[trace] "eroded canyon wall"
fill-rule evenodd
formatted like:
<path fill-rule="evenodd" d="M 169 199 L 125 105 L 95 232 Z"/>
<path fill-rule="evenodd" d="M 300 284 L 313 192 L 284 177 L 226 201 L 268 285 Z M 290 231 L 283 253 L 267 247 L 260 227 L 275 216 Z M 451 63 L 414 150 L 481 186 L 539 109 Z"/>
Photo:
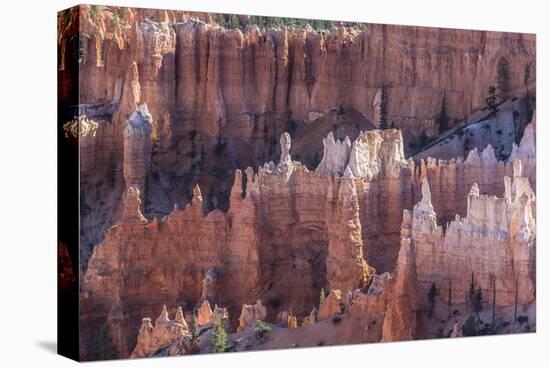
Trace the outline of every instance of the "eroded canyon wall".
<path fill-rule="evenodd" d="M 298 162 L 289 159 L 289 135 L 282 135 L 283 153 L 278 165 L 268 164 L 256 174 L 250 168 L 243 174 L 237 170 L 231 196 L 231 206 L 227 214 L 217 209 L 206 214 L 199 188 L 194 189 L 193 200 L 182 210 L 176 209 L 162 220 L 155 218 L 149 224 L 140 212 L 139 189 L 128 187 L 120 220 L 106 233 L 104 241 L 95 249 L 84 278 L 82 302 L 83 324 L 91 329 L 115 307 L 124 309 L 129 323 L 137 322 L 144 314 L 152 313 L 150 307 L 158 303 L 179 304 L 190 307 L 203 298 L 227 306 L 234 319 L 244 302 L 252 303 L 260 297 L 268 305 L 270 318 L 274 319 L 279 309 L 290 309 L 299 314 L 308 312 L 317 301 L 320 289 L 328 285 L 353 289 L 364 286 L 371 272 L 364 261 L 357 197 L 353 183 L 331 176 L 323 176 L 310 172 Z M 123 327 L 126 340 L 134 340 L 136 331 Z M 129 349 L 126 341 L 120 341 L 118 345 L 122 353 Z"/>
<path fill-rule="evenodd" d="M 121 356 L 129 356 L 135 345 L 141 318 L 158 314 L 159 305 L 169 305 L 157 321 L 162 332 L 183 335 L 181 314 L 176 324 L 166 318 L 180 306 L 189 311 L 206 301 L 226 308 L 234 330 L 243 305 L 262 301 L 270 323 L 283 311 L 314 325 L 320 290 L 341 292 L 341 301 L 357 327 L 351 327 L 344 340 L 352 342 L 411 339 L 417 334 L 415 312 L 423 307 L 426 288 L 434 281 L 446 292 L 446 284 L 452 283 L 453 302 L 462 303 L 469 276 L 460 272 L 472 272 L 485 292 L 496 289 L 499 306 L 509 305 L 511 294 L 523 304 L 532 302 L 534 286 L 534 210 L 534 197 L 526 187 L 536 188 L 534 122 L 528 126 L 506 162 L 497 160 L 491 146 L 451 160 L 428 158 L 419 162 L 404 158 L 409 144 L 425 132 L 436 135 L 435 118 L 444 99 L 448 119 L 466 120 L 483 106 L 487 87 L 495 83 L 498 59 L 507 58 L 512 92 L 535 81 L 534 71 L 524 82 L 524 66 L 534 62 L 535 42 L 533 35 L 368 24 L 365 29 L 338 27 L 329 32 L 305 29 L 226 29 L 189 13 L 135 9 L 103 8 L 96 15 L 89 6 L 81 6 L 66 19 L 61 17 L 59 82 L 79 81 L 80 106 L 71 106 L 78 127 L 93 126 L 92 132 L 81 138 L 82 278 L 81 306 L 82 346 L 85 355 L 99 326 L 108 324 Z M 389 119 L 398 129 L 364 131 L 378 125 L 383 86 Z M 77 71 L 66 60 L 76 52 L 80 58 Z M 142 325 L 144 335 L 155 334 L 150 320 Z M 424 216 L 418 209 L 429 201 L 430 212 Z M 300 145 L 294 150 L 291 145 L 292 134 L 296 134 Z M 513 170 L 516 160 L 522 161 L 522 169 Z M 78 39 L 72 17 L 78 17 Z M 322 139 L 323 154 L 315 155 Z M 439 275 L 450 268 L 448 278 Z M 467 247 L 478 240 L 480 247 Z"/>
<path fill-rule="evenodd" d="M 260 349 L 282 348 L 294 345 L 307 346 L 319 345 L 316 340 L 338 344 L 406 340 L 430 336 L 426 328 L 430 323 L 440 330 L 443 323 L 451 336 L 463 335 L 455 316 L 451 317 L 451 306 L 457 315 L 459 309 L 471 312 L 470 288 L 479 289 L 484 295 L 483 303 L 493 306 L 493 317 L 498 316 L 497 327 L 509 315 L 507 310 L 517 306 L 524 310 L 535 303 L 535 220 L 533 214 L 535 197 L 527 178 L 521 176 L 521 160 L 514 163 L 514 178 L 505 177 L 505 195 L 501 198 L 480 194 L 477 184 L 473 185 L 467 199 L 468 210 L 465 217 L 456 216 L 455 220 L 444 227 L 437 225 L 427 176 L 423 178 L 421 199 L 412 211 L 404 210 L 399 253 L 394 271 L 371 275 L 368 286 L 345 292 L 333 288 L 327 297 L 300 322 L 286 311 L 280 313 L 273 325 L 276 329 L 267 342 L 248 339 L 255 320 L 265 320 L 266 309 L 259 300 L 253 305 L 243 305 L 238 329 L 230 337 L 232 348 L 242 350 L 241 344 Z M 189 354 L 196 350 L 206 353 L 205 342 L 209 338 L 208 333 L 194 350 L 191 345 L 189 332 L 180 335 L 186 320 L 181 321 L 181 308 L 176 313 L 176 319 L 170 321 L 162 316 L 166 314 L 165 307 L 154 327 L 148 317 L 143 320 L 133 357 L 145 357 L 160 353 L 167 355 Z M 426 296 L 431 286 L 436 290 L 434 302 L 449 309 L 449 315 L 432 320 L 432 312 Z M 213 325 L 216 312 L 210 311 L 204 324 Z M 203 319 L 203 312 L 206 300 L 198 311 L 199 318 Z M 168 332 L 167 326 L 177 331 Z M 161 335 L 153 340 L 152 335 Z"/>
<path fill-rule="evenodd" d="M 437 226 L 436 215 L 431 202 L 430 188 L 426 178 L 422 185 L 423 198 L 414 208 L 412 214 L 405 212 L 403 225 L 410 229 L 403 237 L 410 241 L 414 252 L 416 276 L 422 294 L 426 294 L 433 283 L 438 288 L 444 301 L 450 305 L 467 303 L 470 287 L 478 288 L 498 306 L 525 305 L 535 301 L 535 278 L 536 228 L 534 216 L 535 197 L 527 178 L 521 176 L 521 161 L 517 160 L 514 164 L 514 178 L 504 177 L 505 193 L 503 197 L 480 195 L 477 184 L 473 185 L 467 199 L 467 213 L 465 217 L 458 216 L 445 227 Z"/>
<path fill-rule="evenodd" d="M 396 263 L 400 269 L 411 269 L 411 260 L 400 260 L 397 255 L 414 251 L 403 249 L 403 233 L 421 234 L 420 230 L 403 227 L 401 213 L 427 194 L 418 183 L 427 180 L 446 188 L 456 186 L 459 179 L 448 174 L 449 164 L 455 171 L 457 166 L 472 179 L 485 177 L 480 167 L 505 181 L 504 175 L 510 163 L 496 161 L 489 146 L 481 156 L 474 151 L 465 162 L 433 162 L 443 180 L 430 171 L 431 164 L 418 166 L 410 159 L 405 161 L 400 130 L 375 130 L 361 133 L 355 141 L 336 141 L 330 134 L 324 141 L 326 154 L 315 173 L 290 157 L 291 141 L 289 134 L 281 135 L 281 158 L 278 164 L 269 161 L 256 173 L 249 167 L 244 173 L 237 169 L 231 192 L 231 204 L 228 212 L 206 210 L 199 186 L 195 187 L 192 200 L 182 209 L 175 207 L 167 217 L 148 220 L 141 214 L 140 190 L 132 186 L 127 188 L 119 221 L 106 232 L 105 239 L 94 251 L 84 278 L 82 305 L 84 330 L 90 330 L 108 315 L 118 315 L 119 349 L 128 354 L 138 331 L 127 326 L 136 323 L 145 315 L 152 315 L 159 304 L 181 305 L 188 309 L 204 300 L 227 307 L 233 324 L 243 303 L 253 303 L 259 298 L 266 304 L 268 320 L 274 321 L 279 312 L 289 310 L 296 315 L 308 315 L 317 304 L 321 288 L 338 289 L 345 293 L 367 287 L 375 274 L 393 270 Z M 393 306 L 384 336 L 397 335 L 400 325 L 407 324 L 407 339 L 414 334 L 414 320 L 410 314 L 403 314 L 403 306 Z M 466 214 L 470 195 L 457 189 L 435 198 L 429 191 L 430 208 L 435 201 L 441 209 L 463 200 Z M 389 289 L 401 289 L 398 298 L 403 304 L 409 302 L 407 292 L 417 286 L 399 270 L 395 280 L 390 281 Z M 530 157 L 534 142 L 527 133 L 515 154 Z M 135 166 L 130 172 L 143 167 L 143 159 L 135 157 L 126 162 Z M 516 169 L 516 179 L 528 184 L 527 172 Z M 500 194 L 499 188 L 489 184 L 485 189 L 492 194 Z M 133 143 L 148 145 L 139 135 Z M 135 148 L 132 153 L 146 154 L 144 149 Z M 451 207 L 456 213 L 460 213 L 461 207 Z M 460 188 L 469 181 L 460 180 Z M 433 211 L 433 224 L 438 225 Z M 510 286 L 508 279 L 503 287 Z"/>
<path fill-rule="evenodd" d="M 422 127 L 429 127 L 439 111 L 442 98 L 445 94 L 448 117 L 463 120 L 483 103 L 489 85 L 495 84 L 499 57 L 506 57 L 509 65 L 510 90 L 524 86 L 524 65 L 534 62 L 535 40 L 533 35 L 404 26 L 369 24 L 362 30 L 342 27 L 333 31 L 297 30 L 261 30 L 253 26 L 245 30 L 228 29 L 200 21 L 184 12 L 171 16 L 151 16 L 143 9 L 123 9 L 122 19 L 118 19 L 117 7 L 92 15 L 88 6 L 80 6 L 80 26 L 84 36 L 84 53 L 80 71 L 83 83 L 80 91 L 82 103 L 119 103 L 124 92 L 123 82 L 133 62 L 137 64 L 141 89 L 141 102 L 147 103 L 155 121 L 161 122 L 167 112 L 170 116 L 169 129 L 181 124 L 193 125 L 208 139 L 215 139 L 220 131 L 227 136 L 237 137 L 248 143 L 261 138 L 267 128 L 280 135 L 289 119 L 307 121 L 329 109 L 340 105 L 353 106 L 364 115 L 375 119 L 375 96 L 383 85 L 387 88 L 389 119 L 408 134 L 417 135 Z M 531 80 L 536 79 L 532 67 Z M 59 42 L 63 44 L 68 40 L 61 38 Z"/>
<path fill-rule="evenodd" d="M 434 121 L 444 96 L 448 118 L 462 120 L 483 106 L 487 87 L 495 83 L 497 62 L 502 56 L 508 60 L 510 90 L 522 89 L 525 64 L 534 64 L 535 40 L 533 35 L 369 24 L 364 29 L 339 27 L 331 31 L 316 31 L 307 27 L 303 29 L 226 29 L 212 23 L 208 16 L 184 12 L 81 5 L 59 20 L 59 80 L 63 85 L 79 79 L 79 87 L 63 89 L 77 91 L 80 105 L 66 107 L 98 123 L 97 133 L 81 150 L 82 164 L 83 228 L 82 265 L 84 270 L 93 247 L 102 240 L 104 231 L 117 221 L 124 189 L 122 173 L 125 123 L 138 106 L 146 103 L 151 116 L 151 169 L 147 178 L 153 185 L 141 192 L 144 214 L 149 217 L 167 215 L 175 203 L 184 204 L 190 199 L 192 188 L 199 182 L 208 208 L 228 209 L 234 170 L 255 167 L 279 156 L 278 138 L 283 131 L 310 131 L 309 126 L 322 125 L 341 135 L 357 136 L 360 130 L 377 124 L 381 88 L 385 87 L 388 120 L 402 130 L 406 142 L 416 140 L 425 129 L 430 135 L 437 133 Z M 298 151 L 309 152 L 308 168 L 315 168 L 320 139 L 304 133 Z M 341 116 L 363 123 L 342 130 Z M 396 219 L 387 232 L 398 233 Z M 533 66 L 527 82 L 532 83 L 536 77 Z M 78 59 L 78 68 L 71 64 L 71 58 Z M 61 95 L 61 104 L 71 97 Z"/>

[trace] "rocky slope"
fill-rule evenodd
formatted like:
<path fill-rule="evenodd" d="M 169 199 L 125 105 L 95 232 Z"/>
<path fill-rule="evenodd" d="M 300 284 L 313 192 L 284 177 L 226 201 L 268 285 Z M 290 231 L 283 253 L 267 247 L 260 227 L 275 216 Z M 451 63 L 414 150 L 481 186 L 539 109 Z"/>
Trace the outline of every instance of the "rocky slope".
<path fill-rule="evenodd" d="M 415 160 L 425 159 L 429 157 L 437 157 L 443 159 L 451 159 L 458 156 L 466 156 L 470 150 L 475 148 L 482 152 L 490 144 L 495 151 L 495 156 L 500 160 L 504 160 L 510 157 L 514 144 L 520 141 L 526 126 L 535 118 L 534 107 L 536 93 L 533 86 L 520 98 L 514 98 L 499 105 L 495 116 L 484 117 L 479 120 L 480 116 L 468 124 L 449 131 L 441 135 L 438 140 L 430 144 L 419 152 L 413 155 Z"/>

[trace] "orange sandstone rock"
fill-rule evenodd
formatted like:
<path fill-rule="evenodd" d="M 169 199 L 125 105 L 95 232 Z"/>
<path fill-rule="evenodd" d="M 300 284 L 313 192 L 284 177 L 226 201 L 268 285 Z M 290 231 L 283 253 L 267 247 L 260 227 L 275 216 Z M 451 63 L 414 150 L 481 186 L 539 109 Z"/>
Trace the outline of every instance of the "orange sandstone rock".
<path fill-rule="evenodd" d="M 257 300 L 256 304 L 250 305 L 244 304 L 242 308 L 241 314 L 239 318 L 239 326 L 237 331 L 243 331 L 247 328 L 253 326 L 255 321 L 259 320 L 263 320 L 266 318 L 267 312 L 266 308 L 262 304 L 260 300 Z"/>

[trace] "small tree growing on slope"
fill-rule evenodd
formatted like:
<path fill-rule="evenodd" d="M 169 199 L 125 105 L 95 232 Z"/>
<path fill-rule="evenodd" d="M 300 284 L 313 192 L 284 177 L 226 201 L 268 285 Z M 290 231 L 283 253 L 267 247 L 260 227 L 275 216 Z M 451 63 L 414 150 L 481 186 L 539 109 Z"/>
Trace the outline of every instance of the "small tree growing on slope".
<path fill-rule="evenodd" d="M 440 134 L 448 129 L 449 129 L 449 119 L 446 112 L 446 99 L 445 95 L 443 95 L 441 103 L 440 110 L 436 117 L 435 121 L 439 131 Z"/>
<path fill-rule="evenodd" d="M 197 319 L 195 313 L 196 312 L 193 312 L 191 326 L 191 339 L 193 350 L 194 350 L 198 347 L 199 329 Z"/>
<path fill-rule="evenodd" d="M 227 340 L 227 333 L 224 328 L 221 322 L 217 322 L 215 326 L 213 335 L 210 341 L 210 353 L 221 353 L 229 351 L 230 347 Z"/>
<path fill-rule="evenodd" d="M 261 338 L 271 331 L 271 327 L 268 324 L 261 320 L 256 320 L 254 324 L 254 331 L 257 337 Z"/>
<path fill-rule="evenodd" d="M 509 72 L 509 63 L 507 59 L 503 56 L 501 56 L 498 61 L 497 68 L 497 87 L 498 91 L 501 101 L 506 99 L 509 97 L 509 93 L 510 89 L 509 84 L 510 79 Z"/>
<path fill-rule="evenodd" d="M 473 336 L 478 335 L 479 331 L 479 327 L 478 322 L 474 313 L 470 313 L 466 319 L 464 323 L 462 328 L 464 336 Z"/>
<path fill-rule="evenodd" d="M 90 360 L 107 360 L 114 359 L 118 358 L 118 351 L 110 334 L 110 329 L 107 323 L 102 325 L 102 326 L 94 337 L 92 343 L 92 347 L 90 353 Z"/>
<path fill-rule="evenodd" d="M 381 97 L 379 109 L 379 129 L 384 130 L 388 129 L 389 127 L 387 117 L 387 96 L 386 87 L 382 85 L 381 90 Z"/>
<path fill-rule="evenodd" d="M 483 294 L 482 290 L 479 285 L 476 290 L 475 285 L 474 276 L 472 272 L 471 279 L 468 296 L 468 302 L 470 307 L 470 311 L 478 316 L 479 320 L 479 313 L 483 308 Z"/>
<path fill-rule="evenodd" d="M 481 287 L 478 287 L 476 291 L 474 296 L 473 309 L 474 312 L 479 313 L 483 308 L 483 295 Z"/>
<path fill-rule="evenodd" d="M 435 283 L 432 283 L 432 284 L 427 294 L 428 301 L 429 303 L 429 307 L 428 318 L 430 319 L 432 318 L 435 302 L 436 296 L 440 294 L 436 287 Z"/>
<path fill-rule="evenodd" d="M 498 112 L 497 105 L 497 101 L 496 90 L 495 86 L 489 86 L 487 92 L 487 96 L 485 100 L 488 109 L 489 109 L 491 118 L 492 117 L 496 117 L 496 113 Z"/>

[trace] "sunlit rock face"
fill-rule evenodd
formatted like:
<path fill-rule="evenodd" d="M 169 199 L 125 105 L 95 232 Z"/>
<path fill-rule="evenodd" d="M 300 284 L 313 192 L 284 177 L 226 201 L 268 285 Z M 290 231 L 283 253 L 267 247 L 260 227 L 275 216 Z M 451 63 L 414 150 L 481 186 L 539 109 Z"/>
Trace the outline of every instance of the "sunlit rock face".
<path fill-rule="evenodd" d="M 436 215 L 431 204 L 429 183 L 425 179 L 422 188 L 423 198 L 412 210 L 412 219 L 403 219 L 407 230 L 403 233 L 402 240 L 411 241 L 415 260 L 415 271 L 419 286 L 425 295 L 433 282 L 443 295 L 451 294 L 449 304 L 465 304 L 471 283 L 489 297 L 494 297 L 496 306 L 512 306 L 516 304 L 527 305 L 535 300 L 535 279 L 536 227 L 534 213 L 535 196 L 527 178 L 519 176 L 522 162 L 514 161 L 516 175 L 512 180 L 508 177 L 504 177 L 505 194 L 502 198 L 480 194 L 478 184 L 473 185 L 467 198 L 467 212 L 465 217 L 458 216 L 444 227 L 437 226 Z M 407 212 L 404 218 L 411 218 L 411 214 Z"/>
<path fill-rule="evenodd" d="M 126 187 L 134 187 L 142 192 L 146 192 L 146 182 L 151 163 L 151 144 L 152 118 L 145 104 L 136 109 L 128 119 L 124 132 L 124 164 L 123 169 Z"/>

